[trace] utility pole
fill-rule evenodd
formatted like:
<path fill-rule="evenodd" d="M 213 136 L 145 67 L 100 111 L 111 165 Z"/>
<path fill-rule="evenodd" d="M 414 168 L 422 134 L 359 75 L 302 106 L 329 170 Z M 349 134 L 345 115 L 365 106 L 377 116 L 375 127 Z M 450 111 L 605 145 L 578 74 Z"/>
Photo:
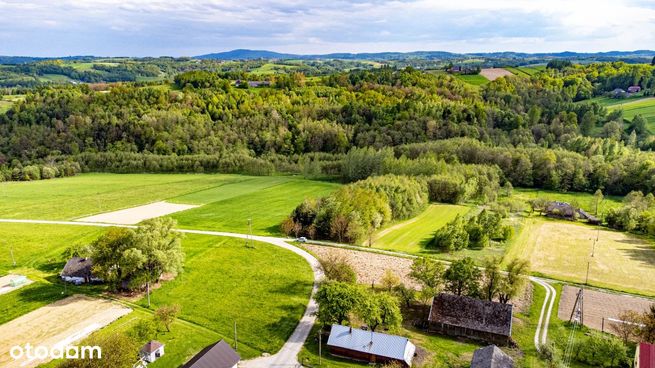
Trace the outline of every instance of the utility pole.
<path fill-rule="evenodd" d="M 147 289 L 147 300 L 148 306 L 149 308 L 151 304 L 150 301 L 150 282 L 149 279 L 146 283 Z"/>
<path fill-rule="evenodd" d="M 16 263 L 13 252 L 13 247 L 11 244 L 9 247 L 10 249 L 10 253 L 12 261 L 13 267 L 16 267 Z"/>
<path fill-rule="evenodd" d="M 319 344 L 319 366 L 321 365 L 322 361 L 322 326 L 319 330 L 318 334 Z"/>
<path fill-rule="evenodd" d="M 234 341 L 235 351 L 238 351 L 238 347 L 237 330 L 237 323 L 235 319 L 234 324 Z"/>

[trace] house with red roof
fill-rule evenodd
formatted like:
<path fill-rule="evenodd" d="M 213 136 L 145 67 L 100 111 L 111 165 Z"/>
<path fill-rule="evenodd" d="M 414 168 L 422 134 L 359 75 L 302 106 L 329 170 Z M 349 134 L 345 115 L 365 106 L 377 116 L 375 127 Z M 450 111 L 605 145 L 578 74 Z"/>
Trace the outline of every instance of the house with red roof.
<path fill-rule="evenodd" d="M 642 342 L 637 346 L 634 363 L 634 368 L 655 368 L 655 345 L 648 343 Z"/>

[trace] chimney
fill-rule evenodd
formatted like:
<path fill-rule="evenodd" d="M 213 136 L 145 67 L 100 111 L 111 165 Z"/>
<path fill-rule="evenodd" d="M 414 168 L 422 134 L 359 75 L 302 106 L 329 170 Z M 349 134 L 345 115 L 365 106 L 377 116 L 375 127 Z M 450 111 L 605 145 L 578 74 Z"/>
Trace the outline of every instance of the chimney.
<path fill-rule="evenodd" d="M 350 326 L 349 329 L 349 334 L 352 334 L 352 326 Z"/>

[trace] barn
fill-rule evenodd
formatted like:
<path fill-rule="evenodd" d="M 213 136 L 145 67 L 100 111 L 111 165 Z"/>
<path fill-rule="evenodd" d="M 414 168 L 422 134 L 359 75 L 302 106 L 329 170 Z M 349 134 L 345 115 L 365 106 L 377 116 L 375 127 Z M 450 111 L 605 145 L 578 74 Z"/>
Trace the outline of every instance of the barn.
<path fill-rule="evenodd" d="M 185 364 L 182 368 L 236 368 L 239 361 L 240 361 L 240 357 L 237 352 L 232 349 L 232 347 L 223 340 L 222 340 L 205 348 Z"/>
<path fill-rule="evenodd" d="M 501 346 L 505 346 L 511 344 L 512 318 L 513 305 L 487 301 L 465 296 L 459 296 L 440 292 L 433 300 L 428 319 L 428 331 L 445 335 L 466 337 L 471 339 L 483 341 Z"/>
<path fill-rule="evenodd" d="M 485 347 L 480 348 L 475 351 L 471 363 L 471 368 L 513 368 L 514 364 L 513 359 L 503 352 L 501 349 L 494 345 L 490 345 Z"/>
<path fill-rule="evenodd" d="M 363 330 L 341 325 L 332 325 L 331 331 L 327 344 L 332 355 L 372 363 L 380 363 L 382 364 L 395 362 L 400 364 L 404 367 L 410 367 L 417 347 L 404 337 Z"/>
<path fill-rule="evenodd" d="M 93 262 L 90 258 L 76 257 L 72 257 L 66 264 L 60 274 L 63 281 L 73 283 L 77 285 L 94 281 L 99 281 L 99 279 L 93 277 L 92 270 Z"/>

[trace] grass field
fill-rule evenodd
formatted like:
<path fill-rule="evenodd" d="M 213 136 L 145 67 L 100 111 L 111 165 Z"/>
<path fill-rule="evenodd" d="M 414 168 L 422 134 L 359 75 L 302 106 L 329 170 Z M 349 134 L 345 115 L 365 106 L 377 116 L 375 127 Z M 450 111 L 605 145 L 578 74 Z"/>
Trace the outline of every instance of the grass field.
<path fill-rule="evenodd" d="M 647 120 L 649 130 L 653 133 L 655 133 L 655 97 L 650 97 L 613 105 L 608 109 L 613 110 L 621 108 L 623 111 L 623 118 L 630 121 L 637 115 L 640 115 Z"/>
<path fill-rule="evenodd" d="M 313 278 L 310 266 L 297 254 L 260 242 L 253 248 L 244 247 L 244 240 L 196 235 L 187 235 L 183 244 L 187 259 L 183 273 L 154 292 L 151 298 L 153 306 L 177 303 L 182 307 L 181 318 L 214 331 L 231 340 L 235 320 L 238 328 L 239 344 L 250 347 L 252 351 L 247 357 L 253 357 L 252 353 L 276 352 L 293 331 L 304 312 L 311 290 Z M 138 303 L 145 307 L 145 299 Z"/>
<path fill-rule="evenodd" d="M 7 111 L 12 107 L 15 102 L 25 99 L 25 95 L 3 95 L 1 96 L 0 97 L 0 113 L 3 113 Z"/>
<path fill-rule="evenodd" d="M 478 74 L 472 75 L 468 75 L 456 74 L 458 75 L 454 75 L 457 79 L 461 80 L 469 84 L 476 86 L 480 86 L 489 83 L 489 80 L 483 76 Z"/>
<path fill-rule="evenodd" d="M 536 74 L 546 69 L 545 65 L 536 65 L 532 66 L 509 67 L 504 67 L 503 68 L 511 72 L 515 75 L 528 77 Z"/>
<path fill-rule="evenodd" d="M 425 244 L 431 240 L 435 231 L 454 219 L 458 215 L 463 215 L 470 211 L 470 207 L 456 205 L 440 204 L 431 204 L 426 210 L 417 216 L 409 220 L 396 224 L 377 233 L 374 240 L 373 247 L 382 249 L 400 251 L 410 253 L 419 253 L 425 250 Z"/>
<path fill-rule="evenodd" d="M 530 260 L 532 272 L 556 279 L 584 284 L 588 265 L 589 263 L 589 284 L 600 287 L 653 296 L 655 295 L 655 284 L 643 280 L 655 280 L 655 248 L 652 242 L 625 233 L 607 230 L 578 223 L 552 220 L 537 216 L 524 219 L 521 231 L 510 244 L 505 260 L 516 257 Z M 593 251 L 593 243 L 597 237 L 599 238 Z"/>
<path fill-rule="evenodd" d="M 575 204 L 576 202 L 579 207 L 593 214 L 595 211 L 595 199 L 593 195 L 589 193 L 573 192 L 564 193 L 545 190 L 518 188 L 514 188 L 511 199 L 518 199 L 526 202 L 533 199 L 542 198 L 552 201 L 560 201 Z M 622 206 L 622 198 L 617 196 L 605 196 L 603 200 L 599 204 L 598 213 L 600 214 L 612 208 L 616 208 Z"/>
<path fill-rule="evenodd" d="M 85 174 L 74 177 L 30 182 L 0 182 L 0 217 L 11 218 L 60 220 L 70 220 L 91 215 L 135 206 L 161 200 L 166 200 L 176 203 L 204 205 L 175 215 L 181 226 L 207 229 L 248 232 L 248 217 L 253 220 L 253 232 L 260 234 L 278 234 L 278 224 L 307 196 L 318 196 L 326 194 L 337 188 L 338 184 L 306 180 L 288 176 L 253 177 L 236 175 L 209 174 Z"/>
<path fill-rule="evenodd" d="M 311 289 L 313 279 L 310 267 L 300 256 L 268 244 L 256 243 L 254 248 L 245 248 L 243 240 L 199 235 L 187 235 L 182 243 L 186 258 L 184 272 L 151 294 L 153 308 L 160 305 L 178 303 L 182 308 L 181 318 L 188 325 L 200 330 L 201 334 L 224 338 L 231 342 L 235 320 L 238 327 L 242 356 L 247 358 L 278 350 L 293 330 L 304 311 Z M 67 286 L 67 295 L 57 275 L 65 263 L 63 252 L 68 246 L 88 244 L 105 230 L 97 227 L 24 224 L 0 224 L 0 237 L 3 241 L 0 250 L 0 276 L 10 272 L 26 275 L 36 282 L 23 288 L 0 296 L 0 325 L 74 293 L 94 295 L 103 292 L 103 286 Z M 212 341 L 203 339 L 193 346 L 196 352 Z M 12 246 L 17 265 L 13 268 L 8 243 Z M 180 358 L 188 358 L 186 347 L 181 353 Z M 147 304 L 143 298 L 136 303 L 143 307 Z"/>

